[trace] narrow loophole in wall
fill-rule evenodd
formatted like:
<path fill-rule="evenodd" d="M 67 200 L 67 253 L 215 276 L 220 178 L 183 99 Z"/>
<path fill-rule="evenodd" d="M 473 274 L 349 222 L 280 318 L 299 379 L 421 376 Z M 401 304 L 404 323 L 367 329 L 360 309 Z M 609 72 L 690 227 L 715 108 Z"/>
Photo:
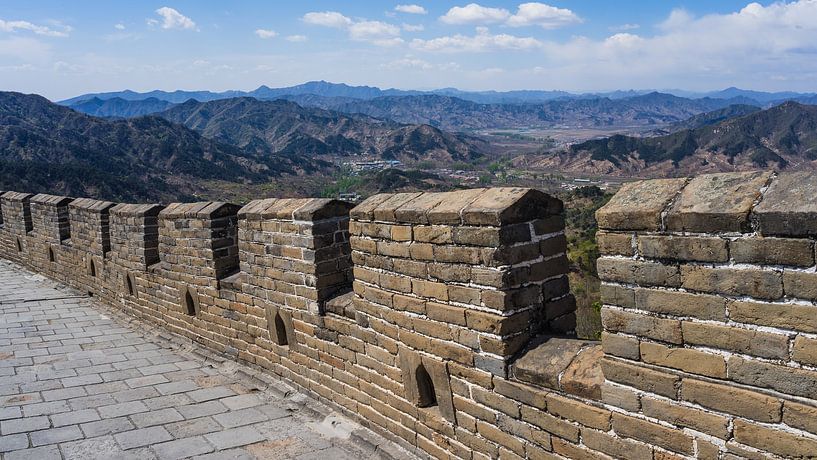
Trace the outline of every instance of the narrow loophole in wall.
<path fill-rule="evenodd" d="M 283 320 L 280 314 L 276 313 L 274 321 L 274 325 L 277 337 L 277 344 L 281 346 L 285 346 L 289 344 L 288 343 L 286 332 L 286 328 Z"/>
<path fill-rule="evenodd" d="M 415 378 L 418 390 L 419 400 L 418 407 L 429 407 L 434 406 L 437 404 L 434 384 L 430 376 L 424 366 L 420 364 L 415 373 Z"/>
<path fill-rule="evenodd" d="M 97 276 L 96 271 L 95 261 L 91 260 L 89 266 L 89 272 L 90 276 L 95 277 Z"/>
<path fill-rule="evenodd" d="M 16 238 L 16 242 L 17 252 L 22 252 L 22 243 L 20 239 L 21 238 Z"/>
<path fill-rule="evenodd" d="M 125 276 L 127 291 L 130 296 L 133 296 L 135 291 L 134 292 L 134 287 L 130 277 L 131 276 Z"/>
<path fill-rule="evenodd" d="M 48 251 L 48 259 L 51 263 L 55 262 L 55 256 L 54 252 L 52 248 L 49 248 Z"/>
<path fill-rule="evenodd" d="M 187 315 L 191 316 L 195 316 L 196 314 L 196 310 L 194 301 L 192 296 L 189 290 L 188 290 L 185 295 L 185 306 Z"/>

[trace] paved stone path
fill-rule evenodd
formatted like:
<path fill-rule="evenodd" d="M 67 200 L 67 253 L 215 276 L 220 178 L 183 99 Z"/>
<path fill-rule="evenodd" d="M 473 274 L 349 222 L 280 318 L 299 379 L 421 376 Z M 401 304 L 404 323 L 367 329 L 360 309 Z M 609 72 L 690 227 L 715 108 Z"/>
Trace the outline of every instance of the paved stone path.
<path fill-rule="evenodd" d="M 113 459 L 172 459 L 193 457 L 199 459 L 316 459 L 329 460 L 391 458 L 409 458 L 408 453 L 293 389 L 284 382 L 228 360 L 224 360 L 151 327 L 98 304 L 90 298 L 0 260 L 0 458 L 8 460 L 27 459 L 31 460 L 108 458 Z"/>

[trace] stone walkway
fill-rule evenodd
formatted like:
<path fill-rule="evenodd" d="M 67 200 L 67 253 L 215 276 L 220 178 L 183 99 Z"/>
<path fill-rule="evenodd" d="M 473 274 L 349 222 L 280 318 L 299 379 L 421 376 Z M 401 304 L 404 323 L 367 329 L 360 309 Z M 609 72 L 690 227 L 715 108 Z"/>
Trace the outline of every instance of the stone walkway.
<path fill-rule="evenodd" d="M 96 304 L 92 299 L 0 260 L 0 459 L 173 459 L 193 457 L 199 459 L 318 459 L 329 460 L 395 458 L 411 458 L 406 452 L 270 376 L 214 356 L 108 308 Z"/>

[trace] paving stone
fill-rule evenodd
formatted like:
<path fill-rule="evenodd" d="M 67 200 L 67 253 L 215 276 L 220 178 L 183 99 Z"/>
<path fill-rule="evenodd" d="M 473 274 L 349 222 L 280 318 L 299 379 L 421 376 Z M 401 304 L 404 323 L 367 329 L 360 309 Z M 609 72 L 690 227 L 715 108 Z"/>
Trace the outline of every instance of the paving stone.
<path fill-rule="evenodd" d="M 58 446 L 46 446 L 29 449 L 15 451 L 4 454 L 4 460 L 61 460 L 62 458 Z"/>
<path fill-rule="evenodd" d="M 236 449 L 230 449 L 194 457 L 193 460 L 256 460 L 256 457 L 245 450 L 238 448 Z"/>
<path fill-rule="evenodd" d="M 169 423 L 183 420 L 182 416 L 179 412 L 172 408 L 168 408 L 159 410 L 134 414 L 129 417 L 137 427 L 145 427 L 157 425 L 161 425 Z"/>
<path fill-rule="evenodd" d="M 94 409 L 87 409 L 83 410 L 78 410 L 60 414 L 52 415 L 51 420 L 52 426 L 57 427 L 68 425 L 90 422 L 100 420 L 99 414 Z"/>
<path fill-rule="evenodd" d="M 103 420 L 81 424 L 80 427 L 87 437 L 92 437 L 99 436 L 127 431 L 133 429 L 134 425 L 125 417 L 116 418 Z"/>
<path fill-rule="evenodd" d="M 83 434 L 79 427 L 75 425 L 74 425 L 34 432 L 30 433 L 31 443 L 35 447 L 44 445 L 55 444 L 63 442 L 70 441 L 82 438 Z"/>
<path fill-rule="evenodd" d="M 197 402 L 201 402 L 233 396 L 236 394 L 233 390 L 225 387 L 213 387 L 209 388 L 204 388 L 186 393 L 191 399 Z"/>
<path fill-rule="evenodd" d="M 202 437 L 198 437 L 186 438 L 159 444 L 153 446 L 154 451 L 160 460 L 175 460 L 208 453 L 215 449 Z"/>
<path fill-rule="evenodd" d="M 174 438 L 180 438 L 196 436 L 221 430 L 223 428 L 211 417 L 203 417 L 194 419 L 163 425 Z"/>
<path fill-rule="evenodd" d="M 235 411 L 232 411 L 216 415 L 213 418 L 225 428 L 232 428 L 264 421 L 268 418 L 263 413 L 253 408 L 248 408 Z"/>
<path fill-rule="evenodd" d="M 18 418 L 22 417 L 21 408 L 19 407 L 2 407 L 0 410 L 0 420 L 4 420 L 9 419 Z"/>
<path fill-rule="evenodd" d="M 65 399 L 70 399 L 87 395 L 85 389 L 81 387 L 72 387 L 74 388 L 59 389 L 51 390 L 42 392 L 42 396 L 45 401 L 49 401 Z"/>
<path fill-rule="evenodd" d="M 244 394 L 221 399 L 220 402 L 226 406 L 231 410 L 237 410 L 262 405 L 265 401 L 256 394 Z"/>
<path fill-rule="evenodd" d="M 151 427 L 120 433 L 113 436 L 124 451 L 132 448 L 141 447 L 170 440 L 172 437 L 163 427 Z"/>
<path fill-rule="evenodd" d="M 49 428 L 50 424 L 48 417 L 42 416 L 32 417 L 11 420 L 7 420 L 0 422 L 0 434 L 5 435 L 19 433 Z"/>
<path fill-rule="evenodd" d="M 210 401 L 208 402 L 179 407 L 178 410 L 186 419 L 196 418 L 218 414 L 228 410 L 225 406 L 218 401 Z"/>
<path fill-rule="evenodd" d="M 15 434 L 6 436 L 0 436 L 0 452 L 7 452 L 20 449 L 26 449 L 29 445 L 29 441 L 27 435 L 24 433 Z"/>
<path fill-rule="evenodd" d="M 187 392 L 192 391 L 198 389 L 198 385 L 194 382 L 190 380 L 181 380 L 172 382 L 160 384 L 155 386 L 156 390 L 163 395 L 170 395 L 178 393 Z"/>
<path fill-rule="evenodd" d="M 111 418 L 133 414 L 146 411 L 149 409 L 140 401 L 131 401 L 112 405 L 99 407 L 98 412 L 102 418 Z"/>
<path fill-rule="evenodd" d="M 241 427 L 226 430 L 205 435 L 205 438 L 219 450 L 232 448 L 254 443 L 266 439 L 259 431 L 252 427 Z"/>

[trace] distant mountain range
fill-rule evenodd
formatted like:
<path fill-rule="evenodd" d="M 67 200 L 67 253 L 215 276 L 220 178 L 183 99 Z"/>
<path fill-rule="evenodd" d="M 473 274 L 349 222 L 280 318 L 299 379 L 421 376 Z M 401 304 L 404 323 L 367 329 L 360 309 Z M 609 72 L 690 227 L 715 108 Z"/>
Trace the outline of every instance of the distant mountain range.
<path fill-rule="evenodd" d="M 263 85 L 253 91 L 239 91 L 235 90 L 222 92 L 200 91 L 183 91 L 179 90 L 170 92 L 158 90 L 140 93 L 128 90 L 116 92 L 89 93 L 58 102 L 64 105 L 71 105 L 94 98 L 105 100 L 115 98 L 130 100 L 141 100 L 152 98 L 174 103 L 180 103 L 192 99 L 204 102 L 212 100 L 239 97 L 254 97 L 260 99 L 276 99 L 285 96 L 312 95 L 316 96 L 361 99 L 365 100 L 391 96 L 406 96 L 433 95 L 448 96 L 479 103 L 531 103 L 562 99 L 591 99 L 606 98 L 614 100 L 628 98 L 656 92 L 660 92 L 686 98 L 745 99 L 748 104 L 764 106 L 790 100 L 797 100 L 804 103 L 809 103 L 802 99 L 816 97 L 815 93 L 775 92 L 763 92 L 739 89 L 734 87 L 712 92 L 692 92 L 680 90 L 635 90 L 589 93 L 573 93 L 562 91 L 532 90 L 505 91 L 464 91 L 453 88 L 446 88 L 426 91 L 416 90 L 383 89 L 369 86 L 353 86 L 322 81 L 312 81 L 300 85 L 278 88 L 271 88 Z"/>
<path fill-rule="evenodd" d="M 273 154 L 277 156 L 311 158 L 322 155 L 343 156 L 368 155 L 383 159 L 404 161 L 425 160 L 444 162 L 473 160 L 480 155 L 484 146 L 484 141 L 463 135 L 444 132 L 434 127 L 421 124 L 402 124 L 361 115 L 347 115 L 337 112 L 314 108 L 305 108 L 286 100 L 263 101 L 247 97 L 203 102 L 189 100 L 156 115 L 197 131 L 209 138 L 254 151 L 260 155 Z"/>
<path fill-rule="evenodd" d="M 187 186 L 191 181 L 222 180 L 237 182 L 267 181 L 272 177 L 314 170 L 314 162 L 300 158 L 279 159 L 258 155 L 254 152 L 209 139 L 185 127 L 154 116 L 142 117 L 124 120 L 110 120 L 89 116 L 50 102 L 43 97 L 9 92 L 0 92 L 0 189 L 36 192 L 45 192 L 123 200 L 167 200 L 189 198 L 194 188 Z"/>
<path fill-rule="evenodd" d="M 572 145 L 567 151 L 546 155 L 536 160 L 539 167 L 560 169 L 579 173 L 666 176 L 686 175 L 707 172 L 741 170 L 764 168 L 787 169 L 817 169 L 817 106 L 805 105 L 794 102 L 788 102 L 768 109 L 693 129 L 687 129 L 663 136 L 641 138 L 619 135 Z"/>
<path fill-rule="evenodd" d="M 205 102 L 189 101 L 153 115 L 121 119 L 97 118 L 51 102 L 39 96 L 0 91 L 0 190 L 39 191 L 122 200 L 153 200 L 164 201 L 188 199 L 209 180 L 243 183 L 264 183 L 283 175 L 299 175 L 331 171 L 325 156 L 357 156 L 363 154 L 384 159 L 450 161 L 471 160 L 482 155 L 483 142 L 466 136 L 449 134 L 427 125 L 405 125 L 360 115 L 350 116 L 313 108 L 304 108 L 286 100 L 262 101 L 251 98 L 236 98 Z M 166 104 L 156 99 L 134 102 L 121 99 L 100 100 L 92 99 L 81 106 L 99 113 L 140 114 Z"/>
<path fill-rule="evenodd" d="M 708 98 L 690 99 L 657 92 L 615 99 L 607 97 L 585 98 L 564 98 L 538 102 L 514 103 L 481 103 L 452 96 L 432 94 L 356 98 L 348 95 L 371 94 L 371 90 L 359 87 L 345 87 L 354 89 L 344 92 L 345 96 L 329 96 L 317 94 L 284 95 L 274 96 L 271 91 L 261 93 L 267 97 L 262 99 L 256 96 L 255 100 L 290 100 L 306 108 L 316 108 L 344 113 L 352 116 L 361 115 L 408 124 L 425 124 L 447 131 L 470 131 L 490 129 L 549 128 L 557 127 L 639 127 L 662 126 L 683 121 L 693 116 L 738 104 L 761 106 L 755 101 L 740 97 L 728 99 Z M 152 97 L 138 100 L 129 100 L 118 97 L 103 99 L 96 96 L 90 99 L 73 102 L 69 107 L 92 115 L 120 118 L 137 116 L 169 110 L 175 104 Z M 315 92 L 330 93 L 324 85 L 316 85 Z M 236 98 L 210 100 L 209 102 L 237 99 Z"/>

